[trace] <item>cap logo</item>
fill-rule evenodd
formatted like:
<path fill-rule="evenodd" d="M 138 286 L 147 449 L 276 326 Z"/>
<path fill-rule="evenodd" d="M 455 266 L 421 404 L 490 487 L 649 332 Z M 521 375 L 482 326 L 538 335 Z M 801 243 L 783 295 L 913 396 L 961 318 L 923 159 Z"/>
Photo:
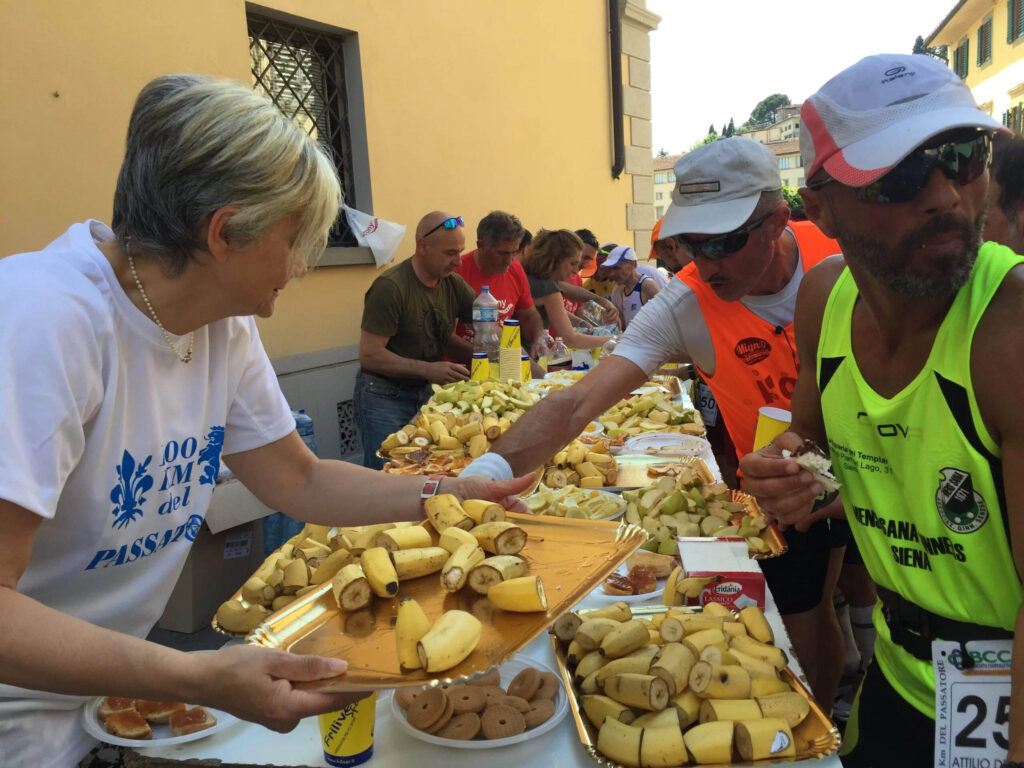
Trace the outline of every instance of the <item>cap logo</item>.
<path fill-rule="evenodd" d="M 912 77 L 916 75 L 916 72 L 912 71 L 907 71 L 905 66 L 898 66 L 889 69 L 884 72 L 884 79 L 880 81 L 880 84 L 886 84 L 908 76 Z"/>
<path fill-rule="evenodd" d="M 698 182 L 687 184 L 680 183 L 677 188 L 678 194 L 689 194 L 698 193 L 719 192 L 721 187 L 719 180 L 710 182 Z"/>
<path fill-rule="evenodd" d="M 898 66 L 889 69 L 883 74 L 887 77 L 891 77 L 905 71 L 906 67 L 902 66 Z"/>

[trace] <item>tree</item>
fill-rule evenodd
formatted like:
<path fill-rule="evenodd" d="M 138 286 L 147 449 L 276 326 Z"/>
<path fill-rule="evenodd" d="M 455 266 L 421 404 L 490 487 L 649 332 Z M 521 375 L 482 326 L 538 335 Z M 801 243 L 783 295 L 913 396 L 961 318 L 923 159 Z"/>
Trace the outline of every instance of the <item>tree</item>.
<path fill-rule="evenodd" d="M 713 122 L 709 127 L 708 131 L 708 135 L 710 136 L 712 135 L 716 136 L 718 135 L 714 125 Z"/>
<path fill-rule="evenodd" d="M 725 126 L 722 133 L 723 137 L 728 138 L 734 136 L 736 133 L 736 129 L 733 118 L 731 118 L 727 126 Z"/>
<path fill-rule="evenodd" d="M 663 148 L 660 148 L 657 153 L 657 157 L 665 157 L 669 154 L 667 150 Z"/>
<path fill-rule="evenodd" d="M 787 95 L 779 93 L 775 93 L 761 100 L 752 111 L 747 124 L 751 126 L 760 125 L 770 125 L 776 122 L 776 114 L 778 108 L 789 104 L 790 100 Z"/>
<path fill-rule="evenodd" d="M 912 51 L 913 54 L 922 54 L 929 55 L 948 63 L 948 50 L 946 46 L 926 46 L 922 36 L 918 36 L 915 41 Z"/>

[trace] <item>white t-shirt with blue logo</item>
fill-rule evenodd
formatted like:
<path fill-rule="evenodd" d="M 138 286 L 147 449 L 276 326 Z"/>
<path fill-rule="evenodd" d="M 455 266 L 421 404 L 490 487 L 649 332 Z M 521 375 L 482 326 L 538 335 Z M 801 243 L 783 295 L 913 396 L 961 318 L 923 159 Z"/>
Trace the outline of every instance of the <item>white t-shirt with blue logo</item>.
<path fill-rule="evenodd" d="M 44 517 L 18 591 L 48 606 L 107 628 L 144 638 L 160 617 L 208 508 L 222 455 L 251 450 L 282 438 L 296 427 L 251 317 L 231 317 L 196 330 L 193 359 L 186 365 L 168 348 L 158 327 L 128 299 L 96 243 L 112 239 L 112 231 L 97 221 L 78 223 L 41 251 L 0 259 L 0 397 L 0 497 Z M 77 709 L 85 699 L 0 685 L 0 765 L 73 765 L 95 743 L 79 726 Z"/>

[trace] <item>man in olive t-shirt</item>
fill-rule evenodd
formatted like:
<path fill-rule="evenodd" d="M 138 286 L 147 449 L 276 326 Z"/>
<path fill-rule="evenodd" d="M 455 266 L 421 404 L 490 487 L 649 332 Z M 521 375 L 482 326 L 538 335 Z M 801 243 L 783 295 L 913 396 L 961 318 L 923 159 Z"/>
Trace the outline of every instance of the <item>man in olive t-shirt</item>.
<path fill-rule="evenodd" d="M 461 218 L 437 211 L 426 215 L 417 226 L 415 251 L 411 258 L 381 274 L 365 294 L 359 356 L 361 369 L 356 378 L 354 401 L 355 416 L 362 436 L 365 466 L 380 469 L 384 464 L 375 454 L 385 437 L 410 422 L 431 393 L 430 383 L 444 384 L 467 379 L 470 371 L 463 364 L 442 360 L 446 352 L 453 358 L 468 359 L 471 355 L 470 343 L 454 335 L 457 319 L 470 324 L 475 291 L 454 271 L 460 264 L 465 241 Z"/>

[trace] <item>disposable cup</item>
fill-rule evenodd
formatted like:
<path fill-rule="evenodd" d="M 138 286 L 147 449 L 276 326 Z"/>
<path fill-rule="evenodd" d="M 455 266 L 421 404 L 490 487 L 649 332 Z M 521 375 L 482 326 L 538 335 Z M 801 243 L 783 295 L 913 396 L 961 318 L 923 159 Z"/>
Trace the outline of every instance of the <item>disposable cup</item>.
<path fill-rule="evenodd" d="M 775 437 L 785 431 L 791 423 L 792 415 L 790 411 L 774 407 L 766 406 L 759 409 L 753 446 L 753 450 L 757 450 L 771 443 Z"/>
<path fill-rule="evenodd" d="M 357 766 L 366 762 L 372 757 L 376 701 L 376 691 L 339 711 L 322 714 L 318 717 L 325 762 L 328 766 L 341 767 Z"/>

